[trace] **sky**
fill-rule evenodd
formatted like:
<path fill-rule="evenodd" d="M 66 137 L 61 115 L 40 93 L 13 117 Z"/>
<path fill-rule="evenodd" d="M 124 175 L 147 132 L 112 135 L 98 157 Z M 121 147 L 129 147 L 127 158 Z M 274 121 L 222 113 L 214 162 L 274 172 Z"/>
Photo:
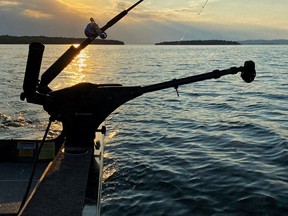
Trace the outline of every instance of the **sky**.
<path fill-rule="evenodd" d="M 120 40 L 128 44 L 152 44 L 163 41 L 196 40 L 208 40 L 212 39 L 229 40 L 266 39 L 288 39 L 288 0 L 208 0 L 207 5 L 205 0 L 145 0 L 135 8 L 131 12 L 112 28 L 107 30 L 108 39 Z M 0 0 L 0 35 L 27 36 L 37 36 L 41 35 L 46 36 L 69 37 L 85 37 L 83 32 L 91 16 L 98 23 L 100 27 L 104 25 L 113 17 L 136 2 L 136 0 Z"/>

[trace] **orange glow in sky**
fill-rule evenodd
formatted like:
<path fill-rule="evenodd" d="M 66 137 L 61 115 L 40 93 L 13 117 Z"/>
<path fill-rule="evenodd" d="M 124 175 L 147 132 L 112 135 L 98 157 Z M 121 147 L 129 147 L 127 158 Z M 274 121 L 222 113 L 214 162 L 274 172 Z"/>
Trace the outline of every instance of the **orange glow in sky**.
<path fill-rule="evenodd" d="M 126 42 L 133 41 L 141 43 L 148 43 L 151 41 L 158 41 L 155 37 L 179 40 L 179 35 L 190 28 L 193 34 L 188 35 L 191 39 L 210 38 L 217 39 L 217 37 L 231 39 L 235 38 L 240 39 L 266 38 L 269 39 L 288 39 L 288 0 L 232 0 L 209 0 L 202 13 L 198 15 L 205 4 L 206 0 L 145 0 L 127 15 L 127 16 L 108 31 L 109 38 L 123 40 Z M 83 37 L 83 31 L 88 22 L 92 16 L 101 27 L 113 17 L 136 2 L 138 0 L 43 0 L 39 1 L 31 0 L 0 0 L 0 35 L 39 35 L 73 37 Z"/>

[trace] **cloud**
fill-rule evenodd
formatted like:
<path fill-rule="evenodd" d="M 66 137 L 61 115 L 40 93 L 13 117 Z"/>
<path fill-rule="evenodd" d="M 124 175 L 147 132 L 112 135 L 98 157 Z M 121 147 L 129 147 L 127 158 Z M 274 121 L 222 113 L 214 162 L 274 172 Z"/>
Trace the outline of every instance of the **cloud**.
<path fill-rule="evenodd" d="M 121 21 L 107 31 L 109 39 L 118 39 L 128 43 L 153 43 L 166 40 L 180 40 L 184 34 L 184 39 L 231 39 L 276 38 L 288 38 L 288 20 L 287 16 L 288 0 L 278 0 L 277 4 L 270 0 L 262 0 L 261 2 L 254 0 L 209 0 L 202 13 L 198 15 L 206 0 L 168 0 L 164 1 L 156 0 L 146 0 L 134 9 Z M 125 9 L 131 6 L 136 0 L 54 0 L 0 0 L 0 35 L 6 34 L 13 35 L 38 35 L 68 37 L 84 37 L 83 31 L 89 21 L 89 17 L 93 17 L 100 26 L 104 25 L 112 18 Z M 282 3 L 281 7 L 278 3 Z"/>
<path fill-rule="evenodd" d="M 209 1 L 205 11 L 205 16 L 202 16 L 203 19 L 211 22 L 212 23 L 225 23 L 229 24 L 233 23 L 238 24 L 254 24 L 272 27 L 275 27 L 280 20 L 282 27 L 285 21 L 286 23 L 286 28 L 288 28 L 288 18 L 287 14 L 288 6 L 288 1 L 286 0 L 270 1 L 272 0 L 263 0 L 259 1 L 253 0 L 220 0 L 216 1 Z"/>
<path fill-rule="evenodd" d="M 8 7 L 21 5 L 22 3 L 15 1 L 0 1 L 0 6 L 3 7 Z"/>
<path fill-rule="evenodd" d="M 48 19 L 52 17 L 53 17 L 53 15 L 39 11 L 36 10 L 26 9 L 24 10 L 23 10 L 22 14 L 29 17 L 43 19 Z"/>
<path fill-rule="evenodd" d="M 112 8 L 116 10 L 113 11 L 122 11 L 128 8 L 128 6 L 129 8 L 131 4 L 130 2 L 122 1 L 116 0 L 118 1 L 112 1 Z"/>
<path fill-rule="evenodd" d="M 89 17 L 85 17 L 84 12 L 80 13 L 81 9 L 80 10 L 81 6 L 73 7 L 73 5 L 65 4 L 60 1 L 56 0 L 25 0 L 25 4 L 20 2 L 15 2 L 8 4 L 5 2 L 1 1 L 1 4 L 6 6 L 0 8 L 0 34 L 19 35 L 35 35 L 58 36 L 63 36 L 75 37 L 84 36 L 83 32 L 86 25 L 89 21 Z"/>

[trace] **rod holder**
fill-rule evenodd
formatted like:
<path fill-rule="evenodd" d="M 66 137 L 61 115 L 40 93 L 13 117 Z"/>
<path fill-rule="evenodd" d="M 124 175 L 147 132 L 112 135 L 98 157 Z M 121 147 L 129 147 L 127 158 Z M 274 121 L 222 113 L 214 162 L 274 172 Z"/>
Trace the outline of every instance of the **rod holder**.
<path fill-rule="evenodd" d="M 29 50 L 24 79 L 23 85 L 24 95 L 20 96 L 26 98 L 35 94 L 38 83 L 39 79 L 38 81 L 40 71 L 43 54 L 45 47 L 42 43 L 34 42 L 29 45 Z"/>

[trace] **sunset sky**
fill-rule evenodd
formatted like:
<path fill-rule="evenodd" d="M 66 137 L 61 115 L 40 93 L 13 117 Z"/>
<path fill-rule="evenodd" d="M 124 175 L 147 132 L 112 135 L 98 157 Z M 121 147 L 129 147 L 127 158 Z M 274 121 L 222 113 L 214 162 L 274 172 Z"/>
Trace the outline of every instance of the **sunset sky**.
<path fill-rule="evenodd" d="M 200 15 L 198 15 L 205 4 L 206 0 L 145 0 L 139 5 L 117 24 L 107 31 L 108 39 L 114 39 L 121 40 L 128 44 L 150 44 L 161 41 L 180 40 L 216 39 L 233 40 L 260 39 L 288 39 L 288 0 L 210 0 L 205 7 Z M 0 0 L 0 35 L 13 35 L 17 36 L 30 35 L 39 36 L 37 35 L 68 37 L 85 37 L 83 32 L 91 16 L 101 26 L 124 9 L 136 2 L 131 0 L 14 0 Z"/>

